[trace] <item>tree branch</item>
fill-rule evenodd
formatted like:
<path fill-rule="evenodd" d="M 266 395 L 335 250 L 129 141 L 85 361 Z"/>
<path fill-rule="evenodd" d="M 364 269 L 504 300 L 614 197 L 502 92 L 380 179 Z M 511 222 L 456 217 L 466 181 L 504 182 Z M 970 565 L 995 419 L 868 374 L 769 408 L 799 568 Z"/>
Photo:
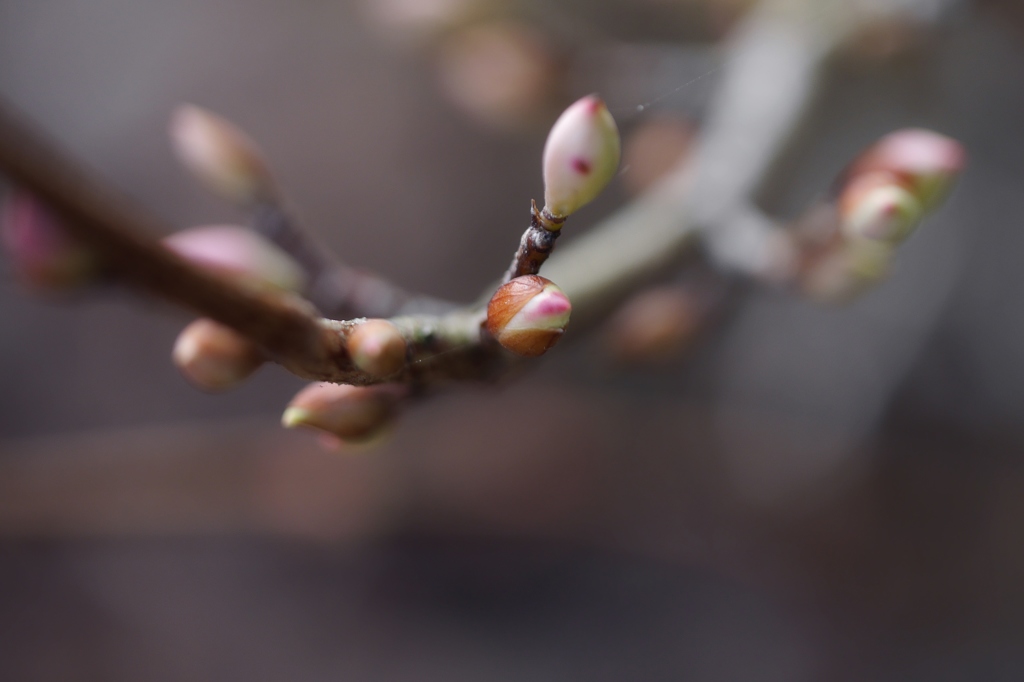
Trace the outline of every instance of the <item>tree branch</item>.
<path fill-rule="evenodd" d="M 573 302 L 575 323 L 597 319 L 632 288 L 676 264 L 701 231 L 711 234 L 732 222 L 750 206 L 756 192 L 797 131 L 812 102 L 826 58 L 868 15 L 857 14 L 844 0 L 773 0 L 754 10 L 730 40 L 720 89 L 713 102 L 694 158 L 642 198 L 624 208 L 549 262 L 545 275 L 561 286 Z M 124 281 L 224 324 L 247 336 L 293 373 L 306 378 L 362 385 L 394 381 L 422 384 L 448 379 L 489 379 L 510 367 L 511 359 L 481 328 L 488 291 L 477 305 L 442 315 L 409 316 L 392 319 L 410 345 L 405 369 L 388 378 L 371 377 L 354 366 L 345 347 L 348 335 L 360 321 L 322 321 L 303 300 L 245 287 L 199 269 L 160 246 L 154 236 L 168 231 L 157 221 L 119 198 L 0 105 L 0 166 L 14 180 L 51 206 L 75 237 L 94 250 Z M 294 228 L 280 212 L 279 236 L 287 237 Z M 319 253 L 309 257 L 322 269 L 330 267 Z"/>

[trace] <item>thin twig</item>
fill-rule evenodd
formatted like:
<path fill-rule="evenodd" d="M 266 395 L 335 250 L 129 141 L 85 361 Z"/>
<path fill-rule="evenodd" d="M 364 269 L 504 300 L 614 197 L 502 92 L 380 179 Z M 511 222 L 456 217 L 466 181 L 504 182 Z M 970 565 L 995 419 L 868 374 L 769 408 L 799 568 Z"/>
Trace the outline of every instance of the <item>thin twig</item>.
<path fill-rule="evenodd" d="M 256 205 L 253 214 L 253 228 L 288 253 L 297 261 L 307 274 L 307 284 L 302 294 L 326 317 L 336 319 L 359 317 L 384 318 L 396 315 L 427 314 L 441 315 L 458 307 L 455 303 L 411 293 L 379 275 L 347 266 L 321 241 L 302 228 L 294 216 L 280 200 L 275 199 Z"/>

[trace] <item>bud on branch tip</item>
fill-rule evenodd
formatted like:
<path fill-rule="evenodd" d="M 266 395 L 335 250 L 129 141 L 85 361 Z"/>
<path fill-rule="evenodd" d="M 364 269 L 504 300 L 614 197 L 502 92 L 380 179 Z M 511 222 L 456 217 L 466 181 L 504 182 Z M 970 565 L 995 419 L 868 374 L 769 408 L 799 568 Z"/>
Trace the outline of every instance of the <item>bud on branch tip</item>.
<path fill-rule="evenodd" d="M 620 137 L 614 120 L 603 101 L 595 95 L 589 95 L 577 101 L 563 112 L 550 131 L 543 154 L 543 172 L 545 187 L 544 216 L 560 221 L 594 199 L 614 176 L 620 160 Z"/>
<path fill-rule="evenodd" d="M 570 301 L 562 291 L 551 281 L 536 275 L 528 275 L 513 279 L 498 289 L 488 304 L 486 328 L 501 346 L 514 353 L 528 357 L 541 356 L 560 339 L 568 323 L 571 311 Z"/>
<path fill-rule="evenodd" d="M 850 239 L 870 239 L 894 245 L 903 241 L 911 234 L 926 213 L 937 209 L 966 164 L 966 153 L 960 143 L 946 136 L 924 129 L 906 129 L 890 133 L 871 146 L 853 162 L 845 176 L 845 182 L 839 197 L 838 206 L 844 234 Z"/>
<path fill-rule="evenodd" d="M 181 105 L 173 114 L 170 126 L 170 134 L 174 149 L 183 165 L 212 192 L 231 202 L 242 205 L 249 205 L 271 198 L 275 192 L 273 180 L 261 153 L 254 141 L 231 122 L 204 109 L 191 105 Z"/>
<path fill-rule="evenodd" d="M 903 129 L 891 133 L 883 137 L 865 151 L 849 168 L 848 177 L 875 172 L 886 172 L 895 175 L 920 202 L 924 211 L 929 212 L 935 210 L 948 193 L 955 181 L 966 165 L 967 155 L 963 145 L 950 137 L 925 129 Z"/>

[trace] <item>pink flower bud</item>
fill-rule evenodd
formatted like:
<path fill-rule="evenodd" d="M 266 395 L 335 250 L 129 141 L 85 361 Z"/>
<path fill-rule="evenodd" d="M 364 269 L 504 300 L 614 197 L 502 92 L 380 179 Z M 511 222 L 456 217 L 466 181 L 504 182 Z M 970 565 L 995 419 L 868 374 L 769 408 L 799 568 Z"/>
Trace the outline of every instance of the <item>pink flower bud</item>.
<path fill-rule="evenodd" d="M 535 275 L 528 275 L 514 279 L 500 287 L 489 302 L 486 323 L 487 330 L 504 348 L 519 355 L 533 357 L 542 355 L 560 339 L 568 323 L 571 311 L 570 301 L 560 289 L 548 279 Z"/>
<path fill-rule="evenodd" d="M 545 185 L 545 214 L 557 219 L 563 219 L 594 199 L 614 176 L 620 160 L 620 138 L 615 122 L 603 101 L 594 94 L 579 100 L 568 108 L 555 123 L 548 136 L 543 157 L 543 173 Z"/>
<path fill-rule="evenodd" d="M 244 381 L 264 363 L 264 356 L 253 343 L 230 328 L 208 319 L 198 319 L 186 327 L 178 336 L 172 354 L 172 359 L 188 380 L 200 388 L 211 391 L 226 390 Z"/>
<path fill-rule="evenodd" d="M 228 120 L 196 106 L 182 105 L 174 112 L 170 127 L 172 144 L 181 162 L 211 191 L 229 201 L 243 205 L 248 205 L 273 196 L 275 192 L 274 183 L 262 155 L 254 141 Z"/>
<path fill-rule="evenodd" d="M 951 138 L 925 129 L 904 129 L 892 133 L 882 138 L 862 154 L 851 166 L 848 172 L 849 177 L 875 172 L 887 172 L 896 175 L 917 198 L 926 213 L 935 210 L 945 197 L 966 165 L 967 156 L 962 144 Z"/>
<path fill-rule="evenodd" d="M 97 263 L 91 252 L 65 232 L 58 219 L 41 203 L 31 195 L 21 191 L 11 191 L 4 202 L 0 219 L 0 237 L 19 278 L 31 286 L 46 290 L 70 289 L 85 283 L 97 273 Z"/>
<path fill-rule="evenodd" d="M 282 423 L 286 428 L 306 427 L 325 432 L 347 442 L 364 442 L 377 436 L 391 424 L 397 412 L 398 405 L 405 388 L 393 386 L 379 386 L 361 387 L 346 385 L 316 383 L 308 386 L 297 394 L 283 414 Z"/>
<path fill-rule="evenodd" d="M 381 319 L 372 319 L 359 324 L 348 337 L 347 348 L 354 364 L 359 368 L 374 377 L 383 378 L 396 373 L 405 366 L 407 345 L 399 329 L 389 321 Z"/>
<path fill-rule="evenodd" d="M 291 256 L 275 245 L 251 230 L 240 226 L 226 225 L 191 227 L 164 238 L 164 245 L 182 257 L 204 267 L 287 291 L 301 292 L 306 283 L 306 276 L 303 269 Z"/>
<path fill-rule="evenodd" d="M 867 239 L 897 244 L 906 239 L 914 230 L 923 218 L 924 212 L 918 199 L 890 173 L 874 172 L 854 176 L 840 195 L 838 204 L 841 227 L 845 236 L 852 239 Z"/>

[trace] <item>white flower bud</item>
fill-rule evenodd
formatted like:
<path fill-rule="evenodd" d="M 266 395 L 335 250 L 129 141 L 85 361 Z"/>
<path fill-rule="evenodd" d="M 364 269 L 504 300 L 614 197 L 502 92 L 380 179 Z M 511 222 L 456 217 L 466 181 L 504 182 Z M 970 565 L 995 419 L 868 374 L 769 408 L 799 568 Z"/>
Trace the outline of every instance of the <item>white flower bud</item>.
<path fill-rule="evenodd" d="M 620 160 L 620 138 L 615 122 L 603 101 L 594 94 L 579 100 L 568 108 L 555 123 L 547 139 L 543 157 L 543 172 L 545 187 L 545 214 L 556 219 L 563 219 L 594 199 L 614 176 Z"/>

